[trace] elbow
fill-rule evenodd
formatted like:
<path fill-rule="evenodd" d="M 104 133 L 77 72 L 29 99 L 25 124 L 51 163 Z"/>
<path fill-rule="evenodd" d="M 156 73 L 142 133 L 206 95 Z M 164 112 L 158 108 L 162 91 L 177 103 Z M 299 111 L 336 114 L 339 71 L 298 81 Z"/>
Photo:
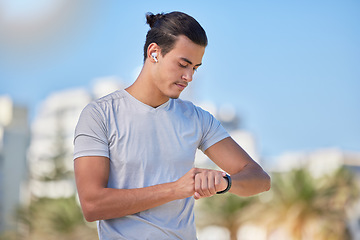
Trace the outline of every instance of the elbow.
<path fill-rule="evenodd" d="M 84 217 L 87 222 L 93 222 L 98 220 L 100 220 L 96 218 L 94 214 L 90 213 L 87 213 L 83 212 Z"/>
<path fill-rule="evenodd" d="M 97 212 L 97 208 L 95 204 L 90 202 L 86 202 L 81 204 L 82 208 L 83 215 L 86 221 L 90 222 L 94 222 L 95 221 L 100 220 L 98 210 Z"/>
<path fill-rule="evenodd" d="M 264 173 L 264 191 L 269 191 L 271 188 L 271 179 L 269 175 L 265 172 Z"/>

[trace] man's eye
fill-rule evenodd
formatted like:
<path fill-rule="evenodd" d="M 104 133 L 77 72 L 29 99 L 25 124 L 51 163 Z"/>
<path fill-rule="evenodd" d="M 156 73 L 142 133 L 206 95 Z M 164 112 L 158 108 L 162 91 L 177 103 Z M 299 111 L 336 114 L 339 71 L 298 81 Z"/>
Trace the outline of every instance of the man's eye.
<path fill-rule="evenodd" d="M 187 66 L 188 65 L 184 65 L 180 63 L 179 62 L 179 66 L 183 68 L 186 68 Z"/>

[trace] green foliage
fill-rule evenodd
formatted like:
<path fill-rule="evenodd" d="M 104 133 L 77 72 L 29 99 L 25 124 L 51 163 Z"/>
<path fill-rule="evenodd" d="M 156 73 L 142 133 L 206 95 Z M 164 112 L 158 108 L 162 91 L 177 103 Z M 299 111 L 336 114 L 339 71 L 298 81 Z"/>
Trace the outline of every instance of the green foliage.
<path fill-rule="evenodd" d="M 211 220 L 217 221 L 226 222 L 226 219 L 235 215 L 252 203 L 253 198 L 245 198 L 232 194 L 226 194 L 222 195 L 215 195 L 211 197 L 199 200 L 199 210 L 205 211 L 207 215 L 217 216 L 217 218 Z"/>
<path fill-rule="evenodd" d="M 221 226 L 226 228 L 230 231 L 230 235 L 232 239 L 236 239 L 237 228 L 241 225 L 241 220 L 240 215 L 244 209 L 250 206 L 254 202 L 254 198 L 250 197 L 246 198 L 242 197 L 229 193 L 221 195 L 215 195 L 211 197 L 198 200 L 198 202 L 196 205 L 196 223 L 198 228 L 204 227 L 210 225 L 216 225 Z"/>
<path fill-rule="evenodd" d="M 232 232 L 236 231 L 242 224 L 251 223 L 263 227 L 270 234 L 278 229 L 281 229 L 290 234 L 293 239 L 341 239 L 348 239 L 349 235 L 346 226 L 347 217 L 346 212 L 359 198 L 359 189 L 354 175 L 349 169 L 342 167 L 335 171 L 317 178 L 312 175 L 306 168 L 295 169 L 289 172 L 272 174 L 272 187 L 270 191 L 251 198 L 243 198 L 230 194 L 226 194 L 222 196 L 216 196 L 206 199 L 199 204 L 198 210 L 201 217 L 197 222 L 199 227 L 204 227 L 208 225 L 217 225 L 226 227 Z"/>
<path fill-rule="evenodd" d="M 56 199 L 42 198 L 32 202 L 29 207 L 25 208 L 19 209 L 17 216 L 18 216 L 18 222 L 23 226 L 25 226 L 28 231 L 25 235 L 27 239 L 76 239 L 75 236 L 82 235 L 81 239 L 97 239 L 96 226 L 91 227 L 85 222 L 80 208 L 76 201 L 75 197 L 63 198 Z"/>

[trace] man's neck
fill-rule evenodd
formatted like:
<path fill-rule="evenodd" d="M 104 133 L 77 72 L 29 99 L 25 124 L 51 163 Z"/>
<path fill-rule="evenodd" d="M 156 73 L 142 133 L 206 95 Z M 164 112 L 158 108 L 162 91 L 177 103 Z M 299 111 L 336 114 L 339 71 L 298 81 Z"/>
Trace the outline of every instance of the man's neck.
<path fill-rule="evenodd" d="M 147 78 L 151 75 L 147 74 L 146 69 L 143 68 L 141 72 L 136 80 L 132 85 L 125 89 L 125 90 L 135 98 L 145 104 L 155 108 L 167 102 L 170 99 L 167 97 L 165 97 L 154 92 L 153 87 L 152 81 L 151 81 Z"/>

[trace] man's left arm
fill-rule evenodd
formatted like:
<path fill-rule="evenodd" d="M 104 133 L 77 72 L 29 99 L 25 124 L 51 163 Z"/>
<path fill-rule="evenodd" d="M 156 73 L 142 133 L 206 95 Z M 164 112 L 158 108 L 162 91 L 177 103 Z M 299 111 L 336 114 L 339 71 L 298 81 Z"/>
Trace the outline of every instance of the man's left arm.
<path fill-rule="evenodd" d="M 223 170 L 230 174 L 232 180 L 232 184 L 230 192 L 240 196 L 249 196 L 257 194 L 266 191 L 270 190 L 271 183 L 269 175 L 262 169 L 262 167 L 253 160 L 230 136 L 218 142 L 207 149 L 206 148 L 205 154 L 218 166 Z"/>

